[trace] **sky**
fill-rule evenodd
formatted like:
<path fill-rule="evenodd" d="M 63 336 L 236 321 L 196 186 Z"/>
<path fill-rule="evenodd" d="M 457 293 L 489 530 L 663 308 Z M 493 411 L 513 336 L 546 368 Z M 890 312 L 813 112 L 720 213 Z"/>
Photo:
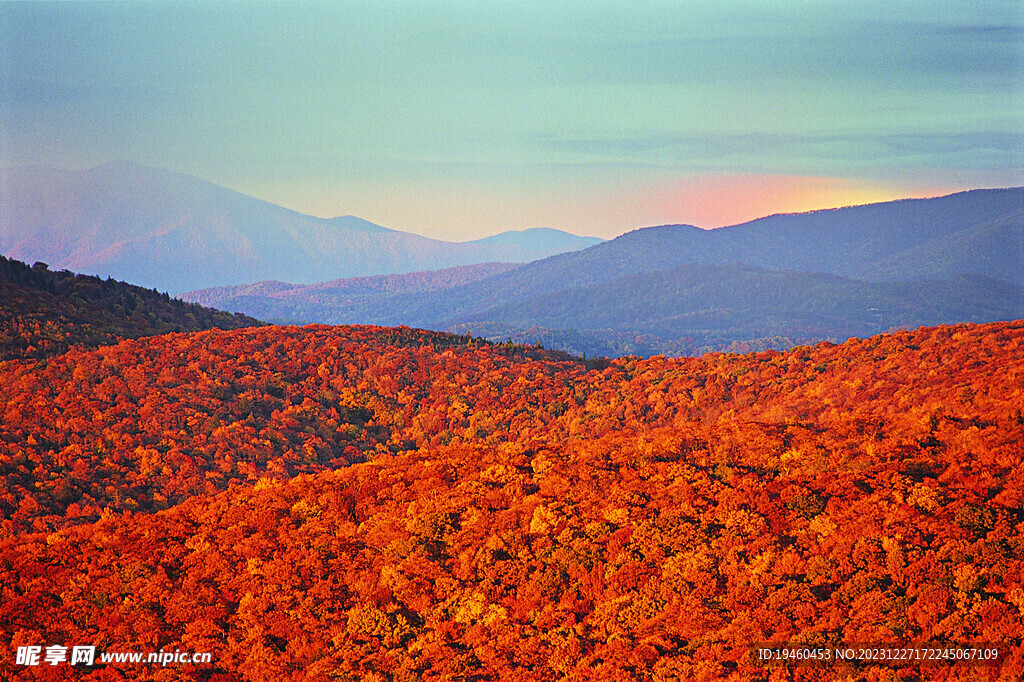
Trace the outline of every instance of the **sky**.
<path fill-rule="evenodd" d="M 1018 0 L 864 0 L 852 1 L 768 0 L 563 2 L 557 0 L 410 2 L 0 2 L 0 166 L 41 165 L 77 169 L 121 159 L 193 175 L 317 217 L 355 215 L 385 226 L 449 240 L 473 239 L 506 230 L 545 226 L 606 238 L 640 227 L 675 222 L 715 228 L 767 215 L 988 187 L 1024 186 L 1024 4 Z"/>

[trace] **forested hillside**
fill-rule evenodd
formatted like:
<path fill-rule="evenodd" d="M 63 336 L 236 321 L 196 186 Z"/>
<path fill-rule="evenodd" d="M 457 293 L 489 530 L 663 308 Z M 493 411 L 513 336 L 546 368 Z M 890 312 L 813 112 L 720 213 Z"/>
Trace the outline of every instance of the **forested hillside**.
<path fill-rule="evenodd" d="M 521 680 L 1018 679 L 1023 668 L 1024 518 L 1024 322 L 930 328 L 781 352 L 588 362 L 543 350 L 413 330 L 357 327 L 276 327 L 163 335 L 34 362 L 0 364 L 4 420 L 0 434 L 4 539 L 0 543 L 0 672 L 26 679 L 67 679 L 68 666 L 17 667 L 16 647 L 64 642 L 109 649 L 212 651 L 212 665 L 159 668 L 80 667 L 81 679 L 180 679 Z M 751 646 L 764 642 L 816 645 L 988 643 L 1000 651 L 996 665 L 862 663 L 771 669 L 750 659 Z"/>
<path fill-rule="evenodd" d="M 16 358 L 42 358 L 60 354 L 71 348 L 92 348 L 117 342 L 122 339 L 176 332 L 196 331 L 215 328 L 233 329 L 264 324 L 242 314 L 232 314 L 171 298 L 166 294 L 116 281 L 62 271 L 52 272 L 45 263 L 37 263 L 31 267 L 20 261 L 0 256 L 0 360 Z"/>

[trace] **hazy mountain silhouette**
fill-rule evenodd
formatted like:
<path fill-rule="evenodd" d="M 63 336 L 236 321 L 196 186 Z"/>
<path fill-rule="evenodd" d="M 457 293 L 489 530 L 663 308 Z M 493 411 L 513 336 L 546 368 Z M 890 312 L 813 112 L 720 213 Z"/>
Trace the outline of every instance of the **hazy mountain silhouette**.
<path fill-rule="evenodd" d="M 1024 241 L 1021 237 L 1021 216 L 1024 211 L 1024 188 L 997 190 L 976 190 L 933 199 L 907 200 L 798 214 L 778 215 L 727 228 L 704 230 L 690 226 L 673 225 L 640 229 L 582 251 L 561 254 L 446 292 L 442 299 L 423 303 L 421 320 L 463 317 L 498 306 L 547 294 L 605 282 L 629 274 L 667 270 L 686 264 L 745 264 L 766 268 L 826 273 L 874 281 L 911 281 L 974 274 L 1024 285 Z"/>
<path fill-rule="evenodd" d="M 773 216 L 714 231 L 678 225 L 640 229 L 581 251 L 560 254 L 486 277 L 436 289 L 375 291 L 358 298 L 308 290 L 248 295 L 247 300 L 192 297 L 208 304 L 271 319 L 335 323 L 358 322 L 468 331 L 493 338 L 511 336 L 522 341 L 536 340 L 580 352 L 674 352 L 682 348 L 725 348 L 733 341 L 779 337 L 796 341 L 866 335 L 891 327 L 1022 318 L 1024 188 L 1001 190 L 977 190 L 934 199 L 908 200 L 807 213 Z M 650 335 L 643 344 L 621 341 Z"/>
<path fill-rule="evenodd" d="M 35 167 L 4 171 L 0 188 L 0 251 L 12 257 L 45 261 L 55 267 L 108 276 L 176 293 L 201 288 L 267 280 L 309 283 L 342 277 L 412 272 L 494 261 L 526 262 L 575 248 L 584 248 L 600 241 L 550 230 L 530 230 L 463 243 L 446 242 L 385 228 L 352 216 L 322 219 L 295 212 L 192 177 L 118 161 L 85 171 L 66 171 Z"/>
<path fill-rule="evenodd" d="M 933 199 L 906 200 L 797 214 L 777 215 L 726 228 L 704 230 L 691 226 L 673 225 L 639 229 L 590 248 L 541 260 L 450 294 L 450 305 L 477 311 L 515 299 L 524 300 L 544 293 L 594 284 L 628 274 L 670 269 L 687 263 L 744 263 L 759 267 L 829 273 L 849 277 L 880 281 L 903 281 L 942 278 L 958 274 L 977 274 L 1024 285 L 1024 243 L 1021 238 L 1021 216 L 1024 211 L 1024 188 L 970 191 Z"/>

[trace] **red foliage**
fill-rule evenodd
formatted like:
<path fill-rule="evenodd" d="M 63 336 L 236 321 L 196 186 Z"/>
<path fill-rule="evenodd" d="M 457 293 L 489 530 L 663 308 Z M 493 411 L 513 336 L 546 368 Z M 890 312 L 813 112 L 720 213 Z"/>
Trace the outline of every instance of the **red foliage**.
<path fill-rule="evenodd" d="M 22 361 L 0 365 L 5 417 L 0 435 L 5 538 L 0 544 L 2 670 L 18 645 L 67 642 L 125 649 L 213 651 L 213 668 L 154 670 L 154 680 L 225 673 L 243 679 L 769 679 L 747 656 L 755 642 L 991 642 L 1011 657 L 999 667 L 925 666 L 862 669 L 866 679 L 1015 679 L 1021 669 L 1023 591 L 1021 561 L 1024 323 L 938 328 L 750 356 L 714 355 L 693 359 L 621 359 L 600 370 L 542 351 L 475 346 L 440 334 L 371 328 L 271 328 L 166 336 L 56 357 L 45 366 Z M 19 668 L 15 673 L 58 680 L 67 669 Z M 792 668 L 792 679 L 820 679 L 822 668 Z M 110 666 L 84 679 L 105 679 L 117 669 Z"/>

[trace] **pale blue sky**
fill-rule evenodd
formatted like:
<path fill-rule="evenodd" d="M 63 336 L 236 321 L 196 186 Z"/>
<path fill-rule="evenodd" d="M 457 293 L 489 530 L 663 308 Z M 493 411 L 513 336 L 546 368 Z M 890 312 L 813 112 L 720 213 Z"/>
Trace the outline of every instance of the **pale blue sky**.
<path fill-rule="evenodd" d="M 395 228 L 455 239 L 543 225 L 604 237 L 655 223 L 688 222 L 709 227 L 773 212 L 980 187 L 1024 184 L 1024 7 L 1019 0 L 881 2 L 294 2 L 0 3 L 0 162 L 82 168 L 120 158 L 195 175 L 321 217 L 350 213 Z"/>

